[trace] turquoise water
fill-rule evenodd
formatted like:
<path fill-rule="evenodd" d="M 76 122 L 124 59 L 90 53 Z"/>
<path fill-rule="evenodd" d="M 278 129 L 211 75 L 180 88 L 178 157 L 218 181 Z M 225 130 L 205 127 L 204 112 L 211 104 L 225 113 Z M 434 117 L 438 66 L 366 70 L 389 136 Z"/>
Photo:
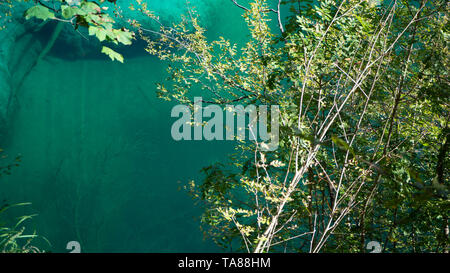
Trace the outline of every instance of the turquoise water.
<path fill-rule="evenodd" d="M 222 142 L 175 142 L 170 135 L 170 128 L 175 119 L 170 117 L 170 110 L 174 104 L 157 99 L 155 93 L 156 82 L 164 81 L 166 64 L 146 54 L 141 43 L 122 51 L 125 57 L 125 64 L 109 61 L 107 57 L 94 52 L 90 49 L 83 50 L 86 41 L 80 42 L 82 51 L 76 53 L 67 38 L 74 34 L 64 29 L 49 54 L 27 73 L 23 73 L 26 68 L 18 67 L 16 73 L 27 74 L 15 95 L 16 102 L 9 118 L 9 126 L 0 141 L 0 145 L 10 157 L 21 153 L 23 163 L 8 177 L 1 177 L 0 198 L 8 203 L 31 202 L 31 206 L 15 209 L 10 217 L 34 213 L 39 214 L 27 225 L 28 231 L 35 231 L 49 240 L 50 246 L 44 242 L 39 243 L 42 248 L 55 252 L 69 252 L 65 248 L 69 241 L 80 241 L 82 252 L 197 252 L 218 251 L 211 241 L 203 237 L 199 227 L 200 210 L 185 192 L 178 189 L 192 179 L 201 180 L 200 169 L 216 161 L 224 161 L 232 150 L 232 143 Z M 198 8 L 208 28 L 208 36 L 212 39 L 220 35 L 239 43 L 246 40 L 245 22 L 241 18 L 242 11 L 226 0 L 213 1 L 196 1 L 205 7 Z M 30 36 L 32 40 L 43 44 L 50 37 L 55 25 L 50 24 Z M 167 4 L 162 8 L 169 19 L 176 17 L 183 6 L 184 0 L 170 1 L 174 7 L 173 12 Z M 22 40 L 17 40 L 15 48 L 23 48 L 23 55 L 27 49 Z"/>

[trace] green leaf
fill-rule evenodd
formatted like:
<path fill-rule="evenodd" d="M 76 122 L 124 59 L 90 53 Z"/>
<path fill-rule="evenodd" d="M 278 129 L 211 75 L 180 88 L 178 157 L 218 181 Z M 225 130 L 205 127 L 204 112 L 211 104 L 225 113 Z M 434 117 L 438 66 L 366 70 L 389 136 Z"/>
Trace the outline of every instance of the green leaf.
<path fill-rule="evenodd" d="M 106 39 L 106 31 L 102 28 L 101 27 L 89 26 L 88 31 L 89 31 L 89 35 L 93 36 L 95 35 L 98 39 L 98 40 L 102 42 L 103 41 Z"/>
<path fill-rule="evenodd" d="M 54 14 L 47 8 L 39 5 L 37 6 L 32 7 L 25 12 L 25 18 L 28 20 L 33 17 L 44 20 L 51 19 L 55 18 Z"/>
<path fill-rule="evenodd" d="M 67 5 L 63 5 L 62 7 L 61 5 L 62 16 L 66 19 L 70 19 L 74 17 L 74 16 L 79 14 L 79 8 L 75 7 L 72 7 Z"/>
<path fill-rule="evenodd" d="M 131 40 L 133 36 L 132 35 L 130 32 L 121 30 L 116 30 L 118 31 L 114 31 L 118 42 L 119 42 L 125 45 L 130 45 L 132 44 Z"/>
<path fill-rule="evenodd" d="M 88 13 L 96 13 L 101 11 L 100 6 L 96 3 L 92 2 L 88 2 L 84 1 L 81 5 L 81 9 L 87 12 Z"/>
<path fill-rule="evenodd" d="M 352 147 L 349 146 L 345 141 L 334 135 L 331 138 L 334 143 L 341 149 L 346 150 L 344 151 L 349 151 L 354 157 L 355 155 L 355 153 Z"/>
<path fill-rule="evenodd" d="M 123 59 L 124 60 L 122 55 L 107 47 L 103 46 L 102 50 L 101 52 L 109 56 L 113 61 L 116 60 L 122 63 L 123 63 Z"/>

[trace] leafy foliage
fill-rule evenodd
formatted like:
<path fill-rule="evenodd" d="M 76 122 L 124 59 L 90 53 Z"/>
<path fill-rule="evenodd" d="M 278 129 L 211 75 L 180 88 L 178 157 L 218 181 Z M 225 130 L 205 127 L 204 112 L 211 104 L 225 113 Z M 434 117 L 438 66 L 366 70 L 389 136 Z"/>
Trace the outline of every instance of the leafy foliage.
<path fill-rule="evenodd" d="M 41 252 L 38 248 L 33 245 L 33 240 L 40 236 L 36 234 L 26 234 L 25 231 L 24 222 L 34 217 L 36 215 L 27 215 L 19 217 L 16 223 L 12 227 L 4 223 L 3 217 L 8 210 L 15 207 L 27 206 L 31 203 L 19 203 L 14 205 L 2 204 L 0 207 L 0 252 L 5 253 L 32 253 Z M 0 166 L 0 177 L 4 175 L 10 175 L 13 167 L 18 167 L 21 160 L 19 156 L 15 158 L 14 163 L 11 163 L 4 166 Z M 3 161 L 8 157 L 2 156 Z M 4 151 L 0 149 L 0 154 Z"/>
<path fill-rule="evenodd" d="M 104 46 L 102 49 L 102 53 L 104 53 L 110 57 L 112 61 L 117 60 L 122 63 L 123 63 L 123 56 L 109 48 Z"/>
<path fill-rule="evenodd" d="M 220 104 L 247 103 L 280 105 L 282 125 L 280 149 L 273 153 L 264 153 L 259 148 L 263 143 L 245 143 L 240 146 L 229 167 L 220 164 L 205 169 L 205 179 L 200 185 L 192 182 L 187 188 L 196 200 L 203 201 L 205 211 L 202 220 L 214 240 L 223 247 L 248 251 L 365 251 L 365 244 L 369 239 L 382 241 L 384 251 L 448 251 L 448 167 L 441 167 L 441 179 L 436 181 L 435 165 L 446 165 L 447 146 L 437 141 L 448 128 L 448 112 L 447 43 L 448 19 L 443 1 L 410 3 L 405 1 L 382 2 L 378 5 L 370 1 L 293 1 L 287 1 L 292 11 L 285 24 L 272 31 L 267 1 L 253 1 L 243 14 L 251 35 L 248 42 L 240 49 L 223 38 L 209 42 L 195 12 L 190 11 L 179 24 L 154 31 L 145 29 L 138 23 L 134 22 L 144 40 L 148 42 L 148 52 L 170 62 L 168 86 L 159 85 L 159 97 L 192 104 L 190 91 L 198 87 L 204 90 L 202 95 L 208 103 Z M 142 6 L 140 10 L 154 20 L 159 20 Z M 440 163 L 435 160 L 437 150 L 441 151 Z M 431 56 L 438 64 L 429 65 Z M 423 93 L 424 88 L 436 93 Z"/>
<path fill-rule="evenodd" d="M 10 21 L 11 15 L 12 17 L 11 11 L 13 7 L 11 0 L 7 0 L 0 2 L 0 31 L 4 29 L 5 29 L 5 24 Z"/>
<path fill-rule="evenodd" d="M 41 6 L 37 5 L 39 6 L 35 6 L 29 9 L 25 12 L 25 17 L 27 20 L 34 17 L 38 19 L 44 20 L 51 19 L 55 18 L 54 15 L 47 7 Z"/>
<path fill-rule="evenodd" d="M 134 34 L 125 28 L 120 28 L 116 27 L 115 21 L 108 12 L 109 8 L 105 3 L 106 0 L 101 0 L 100 4 L 95 1 L 82 0 L 77 1 L 54 0 L 45 4 L 36 0 L 36 5 L 28 9 L 25 13 L 25 19 L 36 18 L 42 20 L 54 20 L 71 24 L 76 31 L 79 27 L 87 28 L 90 36 L 94 36 L 101 42 L 110 42 L 116 45 L 122 44 L 125 45 L 131 45 L 134 38 Z M 120 54 L 109 48 L 103 47 L 102 52 L 109 56 L 113 60 L 117 60 L 123 62 L 123 58 Z M 106 1 L 107 2 L 116 2 L 114 1 Z"/>

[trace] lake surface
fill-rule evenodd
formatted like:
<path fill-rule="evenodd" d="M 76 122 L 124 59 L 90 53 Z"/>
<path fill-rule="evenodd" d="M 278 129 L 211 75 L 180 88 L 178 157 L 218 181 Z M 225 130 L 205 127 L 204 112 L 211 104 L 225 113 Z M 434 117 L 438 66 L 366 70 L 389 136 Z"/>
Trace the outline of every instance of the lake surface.
<path fill-rule="evenodd" d="M 59 38 L 48 55 L 32 69 L 17 92 L 17 106 L 11 118 L 11 126 L 0 145 L 9 156 L 22 155 L 22 164 L 0 183 L 1 198 L 8 203 L 31 202 L 31 206 L 15 209 L 11 217 L 27 214 L 37 214 L 27 227 L 48 239 L 51 245 L 41 242 L 42 248 L 57 252 L 68 252 L 65 245 L 70 241 L 80 241 L 82 252 L 206 252 L 219 250 L 209 239 L 205 239 L 199 228 L 201 211 L 181 188 L 191 179 L 201 180 L 201 168 L 218 161 L 224 161 L 233 150 L 231 142 L 183 141 L 177 142 L 172 139 L 170 132 L 171 125 L 176 119 L 169 116 L 174 104 L 155 98 L 156 83 L 164 80 L 166 64 L 146 54 L 138 41 L 136 46 L 124 50 L 125 64 L 112 62 L 105 56 L 78 56 L 74 58 L 63 38 Z M 237 42 L 246 40 L 245 23 L 241 17 L 242 11 L 225 0 L 209 1 L 208 8 L 200 9 L 207 19 L 208 35 L 211 39 L 220 35 Z M 49 26 L 37 34 L 41 40 L 49 37 L 53 28 Z M 179 7 L 181 1 L 173 1 Z"/>

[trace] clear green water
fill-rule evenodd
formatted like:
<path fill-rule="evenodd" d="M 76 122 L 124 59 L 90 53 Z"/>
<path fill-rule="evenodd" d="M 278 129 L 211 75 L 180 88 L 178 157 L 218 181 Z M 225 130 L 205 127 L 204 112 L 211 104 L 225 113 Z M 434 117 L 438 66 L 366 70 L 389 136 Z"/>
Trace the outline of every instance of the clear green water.
<path fill-rule="evenodd" d="M 65 248 L 68 241 L 80 241 L 82 252 L 196 252 L 219 251 L 210 240 L 204 240 L 199 228 L 200 210 L 180 187 L 192 179 L 201 179 L 200 169 L 216 161 L 223 161 L 232 150 L 231 142 L 175 142 L 170 135 L 170 128 L 174 119 L 169 116 L 173 104 L 157 99 L 155 93 L 155 83 L 165 79 L 165 64 L 144 53 L 140 47 L 134 47 L 123 53 L 127 61 L 123 64 L 110 62 L 105 56 L 78 58 L 74 60 L 66 49 L 64 41 L 59 40 L 48 56 L 31 71 L 17 94 L 17 108 L 11 118 L 11 127 L 0 144 L 10 156 L 21 154 L 23 162 L 10 177 L 2 178 L 0 185 L 1 198 L 9 203 L 32 202 L 32 207 L 15 209 L 12 216 L 34 213 L 38 214 L 28 226 L 29 230 L 35 230 L 51 242 L 51 246 L 41 245 L 55 252 L 69 252 Z M 221 35 L 239 43 L 246 40 L 245 24 L 241 17 L 241 10 L 234 7 L 226 0 L 210 1 L 207 13 L 208 37 L 213 38 Z M 50 33 L 40 33 L 42 40 Z"/>

